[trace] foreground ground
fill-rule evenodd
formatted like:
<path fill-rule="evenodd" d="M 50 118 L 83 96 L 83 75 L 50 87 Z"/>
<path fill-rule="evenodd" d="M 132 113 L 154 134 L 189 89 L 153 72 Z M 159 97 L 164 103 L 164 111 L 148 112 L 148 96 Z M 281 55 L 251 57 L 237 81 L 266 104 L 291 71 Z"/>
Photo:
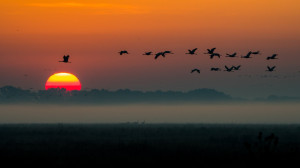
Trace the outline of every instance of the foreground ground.
<path fill-rule="evenodd" d="M 149 124 L 128 123 L 124 124 L 52 124 L 0 125 L 0 164 L 40 166 L 70 166 L 81 167 L 90 165 L 110 167 L 120 166 L 143 167 L 164 167 L 168 166 L 197 167 L 210 167 L 216 165 L 226 166 L 227 165 L 243 167 L 261 166 L 261 164 L 268 166 L 281 164 L 287 166 L 293 163 L 297 163 L 300 156 L 300 125 L 235 125 L 173 124 Z M 259 136 L 259 132 L 262 132 L 262 136 Z"/>

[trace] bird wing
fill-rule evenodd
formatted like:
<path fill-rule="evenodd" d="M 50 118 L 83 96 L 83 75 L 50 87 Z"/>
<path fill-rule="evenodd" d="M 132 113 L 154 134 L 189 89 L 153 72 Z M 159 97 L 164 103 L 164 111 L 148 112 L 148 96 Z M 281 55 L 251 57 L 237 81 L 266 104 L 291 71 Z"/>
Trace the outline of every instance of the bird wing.
<path fill-rule="evenodd" d="M 251 50 L 249 53 L 248 51 L 247 57 L 250 57 L 251 53 L 252 54 Z"/>
<path fill-rule="evenodd" d="M 217 48 L 213 48 L 212 47 L 211 52 L 215 52 L 213 51 Z"/>

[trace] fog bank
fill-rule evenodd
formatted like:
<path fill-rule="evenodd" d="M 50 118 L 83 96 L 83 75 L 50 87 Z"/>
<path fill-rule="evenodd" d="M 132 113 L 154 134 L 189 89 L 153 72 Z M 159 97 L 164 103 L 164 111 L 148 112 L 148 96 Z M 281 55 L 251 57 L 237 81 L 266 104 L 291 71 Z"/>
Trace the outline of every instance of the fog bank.
<path fill-rule="evenodd" d="M 0 123 L 122 123 L 126 122 L 165 123 L 230 123 L 237 124 L 242 123 L 265 124 L 300 124 L 300 105 L 296 103 L 282 103 L 278 104 L 270 103 L 265 104 L 261 103 L 245 103 L 243 104 L 212 104 L 176 105 L 114 105 L 89 106 L 85 105 L 71 106 L 49 105 L 0 105 Z"/>

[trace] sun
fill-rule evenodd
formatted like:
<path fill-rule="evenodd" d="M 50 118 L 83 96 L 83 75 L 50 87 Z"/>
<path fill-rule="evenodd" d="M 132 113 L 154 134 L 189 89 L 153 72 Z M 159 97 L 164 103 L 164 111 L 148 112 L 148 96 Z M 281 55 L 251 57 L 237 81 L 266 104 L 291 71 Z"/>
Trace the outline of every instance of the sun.
<path fill-rule="evenodd" d="M 81 84 L 78 78 L 74 75 L 70 73 L 62 72 L 58 73 L 56 73 L 50 76 L 47 81 L 45 85 L 45 89 L 47 90 L 53 88 L 60 88 L 60 89 L 64 88 L 68 91 L 77 90 L 81 90 Z"/>

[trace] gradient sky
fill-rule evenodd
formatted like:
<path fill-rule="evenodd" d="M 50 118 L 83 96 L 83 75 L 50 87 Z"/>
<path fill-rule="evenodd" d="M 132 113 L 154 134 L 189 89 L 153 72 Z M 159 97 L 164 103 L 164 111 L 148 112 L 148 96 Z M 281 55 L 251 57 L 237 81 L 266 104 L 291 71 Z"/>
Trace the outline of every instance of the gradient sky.
<path fill-rule="evenodd" d="M 1 0 L 0 13 L 0 87 L 6 85 L 13 85 L 26 89 L 30 88 L 43 89 L 48 77 L 57 72 L 69 72 L 74 74 L 81 80 L 83 90 L 93 88 L 114 90 L 127 88 L 137 90 L 180 90 L 184 91 L 199 88 L 211 88 L 223 91 L 234 96 L 253 97 L 272 94 L 298 96 L 300 92 L 300 47 L 300 1 L 296 0 L 164 0 L 66 0 Z M 237 52 L 239 56 L 245 54 L 251 50 L 260 50 L 263 54 L 247 60 L 237 58 L 217 59 L 210 60 L 207 55 L 202 54 L 208 48 L 218 47 L 216 51 L 223 54 Z M 219 67 L 235 65 L 242 65 L 241 71 L 232 73 L 220 72 L 213 73 L 208 70 L 211 66 Z M 151 51 L 158 52 L 164 50 L 172 50 L 175 54 L 155 61 L 152 56 L 142 56 L 143 51 Z M 187 49 L 199 48 L 201 54 L 194 56 L 184 54 Z M 65 53 L 70 55 L 71 64 L 59 63 Z M 264 72 L 267 65 L 276 65 L 278 69 L 272 73 Z M 275 53 L 279 54 L 279 60 L 265 61 L 266 57 Z M 120 56 L 117 52 L 122 49 L 127 49 L 131 55 Z M 201 70 L 201 74 L 190 74 L 190 70 L 197 67 Z M 262 77 L 271 73 L 272 77 Z"/>

